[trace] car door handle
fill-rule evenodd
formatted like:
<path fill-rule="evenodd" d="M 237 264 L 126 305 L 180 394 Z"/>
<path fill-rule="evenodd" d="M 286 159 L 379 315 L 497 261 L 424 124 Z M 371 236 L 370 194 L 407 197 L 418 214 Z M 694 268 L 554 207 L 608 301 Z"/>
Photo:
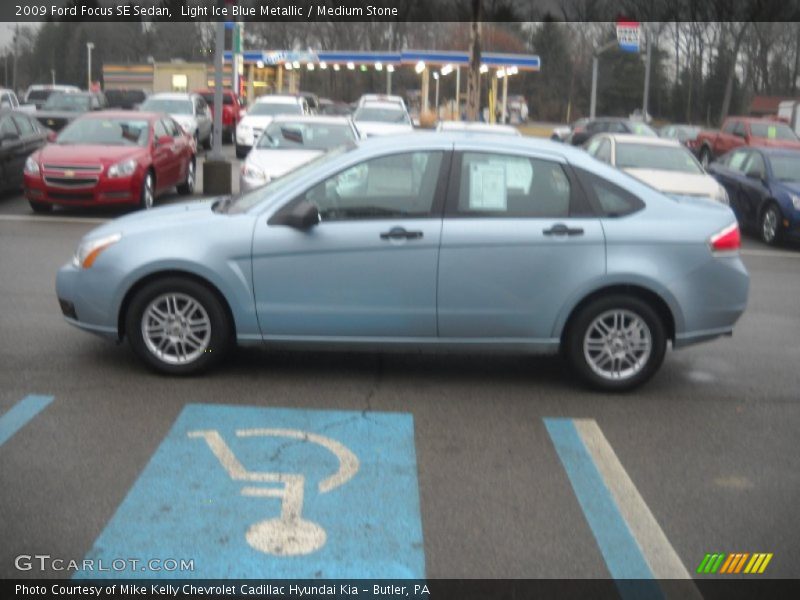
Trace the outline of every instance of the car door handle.
<path fill-rule="evenodd" d="M 402 227 L 393 227 L 390 231 L 381 233 L 380 238 L 384 240 L 413 239 L 419 239 L 423 237 L 423 231 L 408 231 Z"/>
<path fill-rule="evenodd" d="M 554 225 L 549 229 L 544 229 L 543 232 L 544 235 L 560 235 L 575 236 L 584 234 L 583 228 L 571 228 L 562 223 Z"/>

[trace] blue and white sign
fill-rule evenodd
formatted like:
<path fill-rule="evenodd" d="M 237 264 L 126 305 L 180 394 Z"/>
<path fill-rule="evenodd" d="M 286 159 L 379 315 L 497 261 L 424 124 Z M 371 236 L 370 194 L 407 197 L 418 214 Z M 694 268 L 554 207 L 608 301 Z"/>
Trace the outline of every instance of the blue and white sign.
<path fill-rule="evenodd" d="M 110 565 L 120 558 L 192 560 L 193 571 L 152 572 L 145 564 L 107 571 L 82 571 L 77 577 L 276 578 L 423 578 L 425 567 L 412 416 L 406 414 L 303 410 L 213 405 L 187 405 L 85 559 Z"/>
<path fill-rule="evenodd" d="M 638 53 L 640 50 L 640 34 L 641 30 L 639 22 L 625 21 L 618 21 L 616 31 L 620 49 L 627 52 Z"/>

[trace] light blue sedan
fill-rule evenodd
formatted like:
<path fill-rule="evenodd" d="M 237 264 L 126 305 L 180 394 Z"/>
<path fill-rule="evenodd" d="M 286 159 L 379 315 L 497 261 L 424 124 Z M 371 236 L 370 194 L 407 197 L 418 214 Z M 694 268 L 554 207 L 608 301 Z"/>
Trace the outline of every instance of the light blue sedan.
<path fill-rule="evenodd" d="M 57 295 L 68 323 L 117 340 L 128 338 L 133 349 L 152 369 L 173 374 L 196 373 L 222 360 L 236 343 L 357 349 L 437 348 L 532 353 L 562 352 L 583 380 L 597 389 L 626 391 L 648 380 L 660 366 L 669 342 L 676 348 L 730 334 L 747 303 L 749 277 L 738 254 L 740 239 L 735 217 L 728 207 L 711 201 L 670 198 L 577 149 L 543 140 L 458 132 L 377 138 L 334 150 L 266 186 L 241 196 L 170 206 L 126 216 L 95 229 L 82 240 L 73 261 L 57 273 Z"/>

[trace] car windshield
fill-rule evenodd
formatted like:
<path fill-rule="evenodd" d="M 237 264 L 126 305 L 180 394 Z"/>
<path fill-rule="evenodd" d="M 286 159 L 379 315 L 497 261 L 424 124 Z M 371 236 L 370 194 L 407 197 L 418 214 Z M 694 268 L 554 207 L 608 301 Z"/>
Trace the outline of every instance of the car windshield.
<path fill-rule="evenodd" d="M 146 100 L 146 95 L 144 91 L 140 90 L 108 90 L 105 93 L 109 106 L 131 107 Z"/>
<path fill-rule="evenodd" d="M 774 155 L 769 158 L 771 164 L 774 177 L 781 181 L 800 181 L 800 154 L 796 155 L 782 155 Z"/>
<path fill-rule="evenodd" d="M 782 140 L 794 141 L 798 141 L 798 138 L 792 130 L 787 125 L 779 123 L 751 123 L 751 133 L 753 137 Z"/>
<path fill-rule="evenodd" d="M 43 110 L 52 110 L 76 112 L 84 112 L 90 109 L 91 97 L 81 94 L 59 93 L 54 93 L 48 97 L 43 107 Z"/>
<path fill-rule="evenodd" d="M 351 127 L 343 124 L 274 122 L 264 131 L 257 144 L 257 148 L 264 149 L 327 150 L 355 140 Z"/>
<path fill-rule="evenodd" d="M 279 178 L 272 180 L 268 183 L 248 193 L 238 196 L 232 200 L 227 210 L 230 213 L 238 213 L 245 212 L 260 203 L 294 183 L 306 179 L 327 162 L 342 154 L 355 148 L 355 145 L 345 145 L 334 149 L 317 157 L 300 167 Z"/>
<path fill-rule="evenodd" d="M 405 111 L 394 108 L 362 107 L 357 110 L 353 117 L 356 121 L 379 122 L 389 123 L 406 124 L 410 122 L 407 114 Z"/>
<path fill-rule="evenodd" d="M 299 104 L 292 102 L 277 103 L 269 102 L 257 102 L 247 111 L 247 115 L 260 116 L 273 116 L 285 114 L 302 114 L 302 109 Z"/>
<path fill-rule="evenodd" d="M 701 167 L 690 153 L 682 147 L 627 143 L 616 143 L 616 167 L 621 168 L 633 168 L 663 170 L 699 174 L 703 172 Z"/>
<path fill-rule="evenodd" d="M 651 137 L 658 137 L 658 134 L 654 130 L 644 123 L 638 122 L 632 122 L 631 125 L 631 130 L 635 135 L 639 135 Z"/>
<path fill-rule="evenodd" d="M 27 94 L 27 100 L 28 102 L 45 100 L 54 93 L 52 90 L 44 89 L 39 90 L 33 90 Z"/>
<path fill-rule="evenodd" d="M 208 104 L 213 107 L 215 95 L 213 91 L 212 92 L 204 93 L 200 94 L 206 102 Z M 233 105 L 234 103 L 233 98 L 230 94 L 222 93 L 222 100 L 224 105 Z"/>
<path fill-rule="evenodd" d="M 171 114 L 193 115 L 193 104 L 191 100 L 157 98 L 152 98 L 145 101 L 141 106 L 141 110 L 147 112 L 161 112 Z"/>
<path fill-rule="evenodd" d="M 675 130 L 676 137 L 681 141 L 685 141 L 696 138 L 700 131 L 700 127 L 693 127 L 686 126 L 682 127 L 676 127 Z"/>
<path fill-rule="evenodd" d="M 75 121 L 62 131 L 55 141 L 59 144 L 84 144 L 122 146 L 146 146 L 149 136 L 149 126 L 148 121 L 141 119 L 109 118 L 82 118 Z"/>

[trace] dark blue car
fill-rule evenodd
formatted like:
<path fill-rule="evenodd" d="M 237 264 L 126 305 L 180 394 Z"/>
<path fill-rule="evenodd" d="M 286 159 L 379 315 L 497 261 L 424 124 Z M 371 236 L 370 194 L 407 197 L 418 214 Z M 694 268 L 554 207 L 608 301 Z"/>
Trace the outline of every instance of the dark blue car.
<path fill-rule="evenodd" d="M 755 231 L 765 243 L 773 245 L 787 239 L 800 240 L 800 151 L 777 148 L 742 147 L 728 153 L 709 166 L 708 170 L 726 189 L 733 209 L 742 228 Z"/>

